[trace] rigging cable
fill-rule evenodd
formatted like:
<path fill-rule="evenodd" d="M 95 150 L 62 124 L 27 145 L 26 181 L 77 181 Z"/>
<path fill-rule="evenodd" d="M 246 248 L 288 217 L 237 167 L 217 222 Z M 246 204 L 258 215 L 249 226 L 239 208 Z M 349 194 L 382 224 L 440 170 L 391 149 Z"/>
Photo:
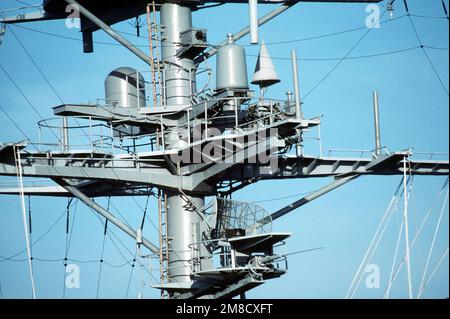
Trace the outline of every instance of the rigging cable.
<path fill-rule="evenodd" d="M 31 244 L 33 242 L 32 237 L 32 222 L 31 203 L 31 197 L 32 196 L 28 195 L 28 222 L 29 240 Z M 30 245 L 30 259 L 33 264 L 33 252 L 32 245 Z M 22 182 L 23 184 L 23 181 Z"/>
<path fill-rule="evenodd" d="M 72 240 L 73 232 L 74 227 L 75 223 L 76 216 L 78 204 L 78 198 L 75 198 L 75 204 L 71 205 L 74 206 L 74 207 L 72 215 L 73 215 L 70 232 L 69 237 L 68 246 L 68 250 L 70 249 Z"/>
<path fill-rule="evenodd" d="M 74 198 L 68 198 L 68 200 L 66 208 L 66 219 L 65 238 L 65 252 L 64 261 L 63 266 L 64 264 L 64 270 L 63 293 L 63 297 L 61 298 L 65 299 L 66 281 L 66 273 L 68 257 L 68 244 L 69 240 L 68 238 L 69 234 L 70 210 L 70 206 L 73 199 Z"/>
<path fill-rule="evenodd" d="M 9 29 L 17 41 L 28 57 L 32 63 L 44 79 L 53 92 L 57 98 L 61 103 L 61 104 L 65 105 L 65 103 L 59 94 L 56 89 L 49 80 L 48 78 L 33 58 L 31 54 L 26 48 L 19 38 L 12 29 L 8 26 Z M 81 130 L 85 136 L 89 139 L 90 139 L 90 137 L 85 131 L 82 127 Z M 74 120 L 77 125 L 80 126 L 80 125 L 77 119 L 75 118 Z"/>
<path fill-rule="evenodd" d="M 396 50 L 382 52 L 363 55 L 355 56 L 348 56 L 344 58 L 344 60 L 354 60 L 372 58 L 397 54 L 406 52 L 411 51 L 423 48 L 420 46 L 412 46 L 414 47 L 403 48 Z M 334 61 L 343 59 L 342 57 L 327 57 L 323 58 L 297 58 L 297 61 Z M 446 47 L 438 47 L 422 45 L 425 48 L 437 50 L 447 51 L 450 49 Z M 272 59 L 277 60 L 288 61 L 292 61 L 292 59 L 288 57 L 279 57 L 273 56 Z M 256 58 L 259 56 L 252 54 L 247 54 L 247 56 Z"/>
<path fill-rule="evenodd" d="M 207 5 L 199 6 L 196 8 L 200 10 L 203 9 L 207 9 L 216 7 L 221 6 L 225 4 L 225 2 L 218 2 L 218 3 Z"/>
<path fill-rule="evenodd" d="M 146 217 L 158 234 L 158 236 L 163 236 L 160 230 L 154 223 L 151 218 L 147 215 Z M 177 251 L 175 251 L 171 245 L 170 241 L 168 241 L 167 244 L 168 245 L 167 249 L 171 249 L 172 253 L 178 258 L 181 259 Z M 132 197 L 137 206 L 142 210 L 143 210 L 142 206 L 139 203 L 135 198 L 133 195 Z M 174 280 L 175 280 L 177 284 L 181 286 L 181 284 L 174 276 Z M 159 265 L 161 265 L 162 261 L 160 259 L 159 261 Z M 152 278 L 155 279 L 155 282 L 158 282 L 154 277 Z M 142 263 L 139 264 L 142 265 Z"/>
<path fill-rule="evenodd" d="M 336 32 L 323 34 L 318 35 L 304 38 L 286 40 L 273 42 L 268 42 L 264 44 L 268 45 L 289 44 L 289 43 L 300 42 L 319 39 L 323 38 L 328 37 L 336 36 L 352 32 L 362 30 L 368 28 L 365 26 L 360 26 Z M 20 25 L 13 25 L 16 27 L 54 37 L 61 38 L 61 39 L 77 41 L 81 42 L 83 39 L 57 34 L 53 33 L 28 27 Z M 430 16 L 415 14 L 410 14 L 410 16 L 414 17 L 432 19 L 448 19 L 448 15 L 447 13 L 443 16 Z M 388 23 L 408 16 L 405 13 L 404 15 L 390 19 L 380 21 L 380 24 Z M 110 45 L 121 46 L 121 44 L 110 42 L 95 41 L 92 43 L 103 45 Z M 136 34 L 120 30 L 113 29 L 118 33 L 132 36 L 136 37 Z M 139 47 L 147 47 L 150 45 L 142 45 L 134 44 L 134 46 Z M 137 38 L 143 38 L 147 39 L 147 36 L 140 36 Z M 217 45 L 212 45 L 212 47 L 217 47 Z M 252 46 L 250 45 L 241 45 L 244 46 Z M 174 42 L 173 42 L 173 44 L 179 44 Z M 443 11 L 446 12 L 446 9 Z"/>
<path fill-rule="evenodd" d="M 30 243 L 28 235 L 28 231 L 26 214 L 25 201 L 24 188 L 23 190 L 22 168 L 21 161 L 20 150 L 14 146 L 14 154 L 16 166 L 18 180 L 20 191 L 20 202 L 22 210 L 22 216 L 25 235 L 26 247 L 27 247 L 28 263 L 31 282 L 32 290 L 32 295 L 33 299 L 36 299 L 36 292 L 34 278 L 32 262 L 31 256 Z"/>
<path fill-rule="evenodd" d="M 27 102 L 29 105 L 38 116 L 44 123 L 47 123 L 47 119 L 46 121 L 41 114 L 37 109 L 33 103 L 31 101 L 25 94 L 23 91 L 16 82 L 2 65 L 0 65 L 0 67 L 5 74 L 9 80 L 17 90 Z M 53 128 L 49 128 L 52 133 L 57 139 L 60 144 L 61 140 L 53 130 Z"/>
<path fill-rule="evenodd" d="M 32 5 L 24 1 L 18 0 L 13 0 L 16 2 L 24 5 L 30 6 L 34 6 L 36 7 L 41 6 L 43 5 L 39 5 L 35 4 L 37 5 Z"/>
<path fill-rule="evenodd" d="M 140 227 L 140 236 L 138 232 L 138 234 L 141 238 L 140 239 L 136 238 L 137 244 L 136 252 L 137 251 L 138 252 L 137 257 L 138 258 L 143 258 L 147 257 L 145 256 L 140 255 L 140 244 L 138 241 L 138 240 L 142 241 L 142 237 L 145 221 L 147 214 L 148 205 L 150 197 L 150 195 L 148 195 L 146 201 L 144 209 Z M 143 276 L 143 273 L 142 268 L 144 268 L 146 267 L 141 265 L 139 268 L 140 270 L 139 274 L 142 279 L 143 285 L 144 288 L 145 286 L 145 280 Z M 151 255 L 149 258 L 150 267 L 151 269 Z"/>
<path fill-rule="evenodd" d="M 126 291 L 125 298 L 126 300 L 128 297 L 129 291 L 131 283 L 134 270 L 135 266 L 136 258 L 136 253 L 134 254 L 133 263 L 131 265 L 131 269 L 130 274 Z"/>
<path fill-rule="evenodd" d="M 8 26 L 9 31 L 11 31 L 11 32 L 30 60 L 44 79 L 51 89 L 55 95 L 62 104 L 65 104 L 61 97 L 49 80 L 48 78 L 33 58 L 29 51 L 28 51 L 19 38 L 13 30 L 13 29 Z"/>
<path fill-rule="evenodd" d="M 126 292 L 125 299 L 128 298 L 129 291 L 133 274 L 135 266 L 136 258 L 139 258 L 138 253 L 139 249 L 138 246 L 137 247 L 133 257 L 133 262 L 131 266 L 131 269 L 128 283 Z M 141 229 L 140 227 L 141 232 L 142 232 L 146 216 L 149 199 L 150 196 L 148 194 L 146 201 L 145 206 L 143 210 L 143 217 L 141 223 Z M 138 203 L 136 199 L 132 196 L 133 199 L 138 206 L 142 209 L 142 208 Z M 141 269 L 146 267 L 140 262 L 139 262 L 141 265 Z M 139 244 L 140 243 L 136 244 L 139 245 Z"/>
<path fill-rule="evenodd" d="M 34 8 L 42 8 L 42 4 L 38 5 L 29 5 L 18 7 L 7 9 L 0 11 L 0 14 L 7 13 L 7 12 L 11 12 L 23 10 Z M 23 3 L 21 4 L 26 4 L 24 3 Z"/>
<path fill-rule="evenodd" d="M 389 283 L 392 281 L 394 271 L 398 253 L 399 248 L 403 229 L 404 222 L 402 220 L 400 227 L 397 240 L 394 256 L 391 268 L 389 279 Z M 385 299 L 388 299 L 389 297 L 390 290 L 391 286 L 389 285 L 388 290 L 387 290 Z"/>
<path fill-rule="evenodd" d="M 280 200 L 287 199 L 300 196 L 306 195 L 316 191 L 318 190 L 314 190 L 312 191 L 304 192 L 296 194 L 285 196 L 274 198 L 249 202 L 252 204 L 267 202 L 277 201 Z"/>
<path fill-rule="evenodd" d="M 439 267 L 448 253 L 449 249 L 448 245 L 446 249 L 444 252 L 436 265 L 433 270 L 429 277 L 429 278 L 425 283 L 422 290 L 422 294 L 421 292 L 418 297 L 419 300 L 422 296 L 423 292 L 428 285 L 431 280 Z"/>
<path fill-rule="evenodd" d="M 444 183 L 435 199 L 434 200 L 432 204 L 424 218 L 422 222 L 411 243 L 411 249 L 413 248 L 424 226 L 428 220 L 436 204 L 442 196 L 444 192 L 444 190 L 448 187 L 449 179 L 450 178 L 447 178 Z M 388 285 L 388 286 L 382 298 L 386 298 L 389 289 L 390 289 L 397 277 L 400 272 L 405 261 L 405 256 L 404 256 L 400 264 L 397 268 L 395 273 Z"/>
<path fill-rule="evenodd" d="M 115 206 L 111 200 L 108 200 L 108 206 L 110 205 L 117 213 L 122 219 L 123 221 L 128 227 L 133 228 L 129 223 L 126 218 L 122 215 L 119 209 Z M 115 172 L 113 170 L 113 174 L 119 179 L 119 178 Z"/>
<path fill-rule="evenodd" d="M 444 0 L 441 0 L 442 5 L 445 15 L 448 21 L 449 18 L 448 11 L 445 4 Z"/>
<path fill-rule="evenodd" d="M 371 259 L 379 243 L 389 221 L 393 214 L 397 209 L 397 204 L 402 193 L 401 191 L 402 179 L 398 185 L 395 192 L 390 201 L 381 220 L 369 246 L 357 271 L 348 290 L 345 299 L 352 298 L 357 289 L 359 284 L 362 277 L 363 270 L 363 266 L 368 263 Z"/>
<path fill-rule="evenodd" d="M 5 115 L 13 124 L 21 133 L 24 136 L 27 141 L 31 141 L 30 139 L 24 132 L 21 128 L 12 118 L 1 105 L 0 108 Z M 35 146 L 37 145 L 32 144 L 34 148 L 38 151 L 40 150 Z"/>
<path fill-rule="evenodd" d="M 125 261 L 127 262 L 126 265 L 130 265 L 133 261 L 134 260 L 128 260 L 120 249 L 115 242 L 112 236 L 119 242 L 130 255 L 130 256 L 134 256 L 133 254 L 128 248 L 120 239 L 116 233 L 110 228 L 107 234 L 111 241 L 111 242 L 116 249 Z M 88 207 L 89 209 L 96 218 L 104 225 L 103 221 L 101 219 L 98 215 L 92 208 Z M 150 273 L 150 274 L 156 282 L 154 275 Z M 136 261 L 140 264 L 143 265 L 139 260 Z"/>
<path fill-rule="evenodd" d="M 118 248 L 116 244 L 113 242 L 112 238 L 109 233 L 111 232 L 114 236 L 121 244 L 133 257 L 133 259 L 131 265 L 131 270 L 128 283 L 127 285 L 126 296 L 127 298 L 129 291 L 129 289 L 136 260 L 136 253 L 133 255 L 122 241 L 115 234 L 111 229 L 110 232 L 107 232 L 108 235 L 116 248 L 121 255 L 127 262 L 129 264 L 128 260 L 126 258 L 123 254 Z M 88 207 L 90 210 L 97 218 L 102 224 L 104 224 L 102 220 L 101 219 L 91 207 Z"/>
<path fill-rule="evenodd" d="M 105 218 L 104 228 L 103 237 L 102 247 L 101 252 L 100 265 L 98 278 L 96 295 L 96 299 L 98 299 L 100 286 L 102 272 L 102 268 L 104 260 L 104 253 L 106 238 L 107 233 L 108 219 Z M 109 212 L 110 197 L 108 197 L 107 211 L 108 210 Z"/>
<path fill-rule="evenodd" d="M 398 200 L 400 199 L 401 195 L 399 197 L 398 196 L 392 211 L 390 212 L 388 217 L 382 229 L 380 234 L 377 239 L 367 260 L 365 264 L 367 267 L 367 265 L 372 259 L 377 249 L 386 229 L 391 219 L 391 218 L 397 210 L 398 206 L 397 208 Z M 359 275 L 359 278 L 350 297 L 351 298 L 353 298 L 362 279 L 362 268 L 361 271 Z M 405 197 L 404 192 L 403 195 Z"/>
<path fill-rule="evenodd" d="M 32 196 L 28 195 L 28 219 L 29 223 L 28 225 L 30 237 L 30 242 L 32 242 L 32 236 L 31 238 L 32 232 L 32 219 L 31 202 L 31 197 Z"/>
<path fill-rule="evenodd" d="M 111 267 L 116 268 L 120 268 L 125 266 L 131 264 L 132 260 L 129 260 L 125 259 L 126 262 L 122 264 L 115 264 L 111 263 L 106 260 L 102 261 L 106 264 Z M 51 259 L 47 258 L 43 258 L 33 257 L 34 262 L 35 261 L 48 262 L 59 262 L 64 261 L 64 258 Z M 70 261 L 83 264 L 96 263 L 100 262 L 98 261 L 100 260 L 84 260 L 72 258 L 68 258 L 67 260 Z M 28 260 L 27 258 L 23 259 L 10 259 L 6 261 L 13 262 L 24 262 Z"/>
<path fill-rule="evenodd" d="M 431 68 L 441 85 L 447 96 L 449 96 L 449 92 L 444 83 L 433 63 L 426 50 L 419 35 L 415 25 L 412 18 L 410 14 L 408 13 L 407 15 L 415 35 L 421 48 L 423 53 Z M 406 2 L 405 0 L 405 5 L 407 9 L 407 7 Z"/>
<path fill-rule="evenodd" d="M 431 257 L 434 247 L 438 232 L 441 222 L 443 214 L 449 195 L 449 190 L 447 190 L 446 196 L 440 212 L 439 216 L 435 230 L 431 244 L 425 267 L 421 281 L 418 294 L 418 299 L 421 296 L 425 288 L 425 277 L 427 273 Z"/>
<path fill-rule="evenodd" d="M 405 9 L 406 12 L 409 13 L 409 10 L 408 5 L 406 0 L 403 0 L 404 5 Z"/>
<path fill-rule="evenodd" d="M 145 221 L 145 218 L 147 214 L 148 205 L 150 196 L 149 194 L 147 197 L 145 206 L 143 216 L 141 223 L 141 230 L 143 230 Z"/>
<path fill-rule="evenodd" d="M 56 220 L 40 237 L 34 242 L 29 246 L 33 247 L 35 245 L 49 233 L 58 223 L 66 213 L 64 208 L 64 210 L 59 216 Z M 1 260 L 0 259 L 0 263 L 7 261 L 16 261 L 12 259 L 18 256 L 27 250 L 25 248 L 20 251 L 8 257 L 6 257 L 0 256 Z"/>
<path fill-rule="evenodd" d="M 412 299 L 412 280 L 411 276 L 410 255 L 409 230 L 408 219 L 408 200 L 407 191 L 408 193 L 407 184 L 407 157 L 405 154 L 403 161 L 403 175 L 404 209 L 404 215 L 403 213 L 404 221 L 405 240 L 406 258 L 407 275 L 408 283 L 408 289 L 409 299 Z M 405 5 L 406 7 L 406 1 L 404 0 Z M 411 176 L 409 174 L 408 178 Z"/>
<path fill-rule="evenodd" d="M 369 33 L 372 29 L 370 27 L 357 41 L 337 63 L 319 80 L 304 96 L 303 99 L 304 100 L 318 87 L 330 76 L 351 53 L 362 41 Z M 386 9 L 381 15 L 380 18 L 386 13 Z"/>
<path fill-rule="evenodd" d="M 327 37 L 331 37 L 356 31 L 362 30 L 368 28 L 365 26 L 361 26 L 336 32 L 324 34 L 321 34 L 314 36 L 296 39 L 287 40 L 274 42 L 267 42 L 266 45 L 270 45 L 287 44 L 297 42 L 301 42 L 313 40 L 320 39 Z M 83 41 L 82 39 L 49 32 L 20 25 L 13 25 L 15 27 L 34 32 L 43 34 L 45 35 L 63 39 L 81 42 Z M 122 46 L 118 43 L 110 42 L 94 41 L 93 43 L 101 45 L 107 45 Z M 380 21 L 380 24 L 388 23 L 389 22 L 406 17 L 406 14 L 389 20 Z M 116 32 L 129 35 L 136 36 L 135 34 L 130 33 L 123 31 L 119 31 L 114 29 Z M 142 45 L 134 44 L 134 46 L 139 47 L 149 47 L 149 45 Z M 217 45 L 210 44 L 211 47 L 217 48 Z M 179 45 L 179 43 L 171 42 L 175 45 Z M 143 38 L 147 39 L 147 37 L 140 36 Z M 250 45 L 241 45 L 244 46 L 252 46 Z M 444 19 L 446 17 L 440 17 Z M 164 47 L 168 47 L 166 44 Z"/>

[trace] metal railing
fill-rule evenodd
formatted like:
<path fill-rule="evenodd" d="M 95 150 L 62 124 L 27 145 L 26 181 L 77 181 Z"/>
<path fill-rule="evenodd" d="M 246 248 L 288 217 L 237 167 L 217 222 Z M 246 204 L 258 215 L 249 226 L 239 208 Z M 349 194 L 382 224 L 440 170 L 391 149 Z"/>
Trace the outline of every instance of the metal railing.
<path fill-rule="evenodd" d="M 163 115 L 159 116 L 159 128 L 154 133 L 129 135 L 118 133 L 125 128 L 138 129 L 137 127 L 110 122 L 106 124 L 102 122 L 93 120 L 92 117 L 76 117 L 88 123 L 79 125 L 79 122 L 68 117 L 65 123 L 56 117 L 38 122 L 39 138 L 38 143 L 30 143 L 37 146 L 40 151 L 69 151 L 77 149 L 88 149 L 94 152 L 106 152 L 114 155 L 118 153 L 136 153 L 140 151 L 165 151 L 169 141 L 167 139 L 170 134 L 177 134 L 188 145 L 198 141 L 193 141 L 193 133 L 196 128 L 202 130 L 200 141 L 208 141 L 211 137 L 211 127 L 219 124 L 228 127 L 228 133 L 233 130 L 237 136 L 244 131 L 250 131 L 296 116 L 289 112 L 294 107 L 285 101 L 272 99 L 261 100 L 243 96 L 245 97 L 216 98 L 205 100 L 203 113 L 196 117 L 192 117 L 193 107 L 189 107 L 182 111 L 181 117 L 186 119 L 185 124 L 175 127 L 168 127 L 163 124 Z M 220 113 L 221 108 L 231 103 L 233 111 L 224 115 Z M 53 140 L 43 142 L 44 138 L 48 138 L 47 131 L 51 131 Z M 111 103 L 109 106 L 101 105 L 96 105 L 106 109 L 116 107 Z M 240 110 L 246 110 L 246 119 Z M 60 133 L 55 135 L 55 130 Z M 212 103 L 213 107 L 207 107 Z"/>
<path fill-rule="evenodd" d="M 439 152 L 419 152 L 413 151 L 413 155 L 419 155 L 419 157 L 423 157 L 427 160 L 431 160 L 437 158 L 441 158 L 448 159 L 449 153 Z"/>
<path fill-rule="evenodd" d="M 136 136 L 114 136 L 120 130 L 111 123 L 110 125 L 98 122 L 94 123 L 92 118 L 83 118 L 89 122 L 85 125 L 73 124 L 66 126 L 57 118 L 46 119 L 38 122 L 39 138 L 39 142 L 29 142 L 34 145 L 42 152 L 47 151 L 63 151 L 68 152 L 76 150 L 90 150 L 95 153 L 109 153 L 113 155 L 120 154 L 130 154 L 135 153 L 145 148 L 149 151 L 157 149 L 158 140 L 158 133 L 144 134 Z M 53 132 L 49 138 L 57 141 L 44 142 L 44 138 L 48 137 L 43 135 L 46 130 Z M 62 134 L 67 134 L 68 145 L 62 145 L 65 138 Z M 55 136 L 54 129 L 61 133 Z"/>
<path fill-rule="evenodd" d="M 358 149 L 344 149 L 336 148 L 334 149 L 329 149 L 327 155 L 330 156 L 334 153 L 347 154 L 359 154 L 359 158 L 363 158 L 365 155 L 373 157 L 376 157 L 376 150 Z M 384 153 L 388 155 L 390 153 L 389 152 L 385 146 L 383 146 L 379 149 L 385 152 Z"/>
<path fill-rule="evenodd" d="M 239 253 L 230 246 L 224 245 L 220 246 L 219 243 L 224 239 L 211 239 L 213 240 L 208 240 L 192 243 L 188 246 L 191 250 L 191 259 L 187 262 L 190 266 L 191 275 L 197 273 L 195 272 L 227 268 L 236 269 L 244 267 L 254 268 L 256 265 L 252 265 L 252 261 L 257 261 L 261 256 L 253 254 L 246 256 L 247 262 L 243 264 L 240 258 Z M 273 253 L 276 259 L 266 263 L 278 270 L 288 270 L 286 241 L 281 241 L 273 246 Z M 213 263 L 213 269 L 201 269 L 201 263 L 202 259 L 210 259 Z M 208 246 L 212 245 L 217 248 L 210 254 L 204 255 L 201 254 L 201 246 Z M 264 265 L 257 265 L 260 267 L 268 267 Z M 216 265 L 218 261 L 220 265 Z"/>

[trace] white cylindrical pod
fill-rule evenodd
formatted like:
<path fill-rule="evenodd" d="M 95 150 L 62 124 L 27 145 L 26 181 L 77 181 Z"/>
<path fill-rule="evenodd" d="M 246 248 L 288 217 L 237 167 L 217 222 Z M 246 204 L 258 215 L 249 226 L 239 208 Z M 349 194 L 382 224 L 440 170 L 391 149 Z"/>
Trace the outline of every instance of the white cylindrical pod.
<path fill-rule="evenodd" d="M 121 107 L 145 107 L 145 82 L 143 76 L 134 69 L 127 67 L 122 67 L 114 70 L 105 78 L 105 94 L 106 104 Z"/>

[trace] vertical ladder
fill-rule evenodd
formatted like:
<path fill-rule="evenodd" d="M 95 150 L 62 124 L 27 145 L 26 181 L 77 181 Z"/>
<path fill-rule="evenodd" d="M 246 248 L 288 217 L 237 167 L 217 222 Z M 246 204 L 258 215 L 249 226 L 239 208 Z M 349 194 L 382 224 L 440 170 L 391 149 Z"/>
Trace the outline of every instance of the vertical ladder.
<path fill-rule="evenodd" d="M 159 253 L 160 275 L 160 284 L 163 285 L 168 283 L 168 253 L 169 255 L 167 232 L 167 193 L 160 189 L 158 189 L 158 212 L 159 234 L 159 243 L 160 249 Z M 169 296 L 167 290 L 161 290 L 161 299 L 168 299 Z"/>
<path fill-rule="evenodd" d="M 159 46 L 160 42 L 160 38 L 159 34 L 161 30 L 157 22 L 156 9 L 154 0 L 153 2 L 147 4 L 146 10 L 148 31 L 149 49 L 150 58 L 151 76 L 152 90 L 153 106 L 164 106 L 164 91 L 162 88 L 162 72 L 161 68 Z"/>

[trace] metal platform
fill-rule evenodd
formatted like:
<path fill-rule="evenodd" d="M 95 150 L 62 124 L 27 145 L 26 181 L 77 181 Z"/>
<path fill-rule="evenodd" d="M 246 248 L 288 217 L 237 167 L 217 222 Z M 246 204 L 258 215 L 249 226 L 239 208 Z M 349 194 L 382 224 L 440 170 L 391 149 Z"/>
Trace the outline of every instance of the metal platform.
<path fill-rule="evenodd" d="M 265 233 L 267 234 L 262 234 L 246 236 L 235 237 L 228 239 L 228 241 L 232 247 L 232 248 L 241 253 L 248 254 L 259 252 L 265 252 L 272 247 L 277 243 L 286 239 L 292 235 L 291 233 Z"/>

